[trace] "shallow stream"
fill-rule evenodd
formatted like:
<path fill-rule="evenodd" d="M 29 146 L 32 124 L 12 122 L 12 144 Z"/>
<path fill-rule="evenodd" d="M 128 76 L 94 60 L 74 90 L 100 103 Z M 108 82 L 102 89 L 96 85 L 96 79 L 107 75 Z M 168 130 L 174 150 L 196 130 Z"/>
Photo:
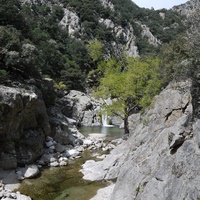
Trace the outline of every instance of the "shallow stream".
<path fill-rule="evenodd" d="M 54 167 L 43 169 L 41 174 L 38 178 L 32 179 L 27 179 L 23 181 L 20 188 L 20 192 L 24 194 L 28 195 L 34 200 L 88 200 L 96 194 L 97 190 L 108 185 L 108 183 L 104 181 L 97 181 L 93 182 L 82 179 L 83 175 L 79 170 L 81 169 L 81 165 L 87 160 L 96 159 L 94 156 L 95 152 L 92 153 L 86 150 L 82 155 L 82 157 L 65 167 L 58 167 L 54 168 Z M 105 134 L 107 140 L 111 140 L 119 138 L 123 135 L 123 130 L 116 127 L 82 127 L 79 132 L 83 133 L 87 137 L 91 133 L 98 133 Z"/>

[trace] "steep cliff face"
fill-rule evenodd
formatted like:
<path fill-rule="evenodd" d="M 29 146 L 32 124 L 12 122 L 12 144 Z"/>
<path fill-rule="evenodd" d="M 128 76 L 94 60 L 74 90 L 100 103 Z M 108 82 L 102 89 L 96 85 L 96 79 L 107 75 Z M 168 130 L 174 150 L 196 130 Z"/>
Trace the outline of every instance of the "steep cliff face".
<path fill-rule="evenodd" d="M 133 127 L 133 134 L 129 140 L 128 144 L 130 149 L 126 161 L 122 166 L 119 173 L 117 182 L 111 199 L 125 199 L 129 200 L 134 199 L 159 199 L 198 199 L 199 191 L 199 183 L 200 179 L 198 175 L 200 169 L 198 164 L 200 159 L 199 152 L 200 152 L 198 144 L 196 140 L 196 135 L 199 129 L 198 119 L 193 119 L 192 115 L 193 111 L 191 91 L 192 86 L 190 81 L 180 83 L 172 84 L 163 91 L 157 98 L 154 109 L 149 111 L 144 117 L 139 119 L 138 125 Z"/>
<path fill-rule="evenodd" d="M 39 91 L 34 87 L 32 91 L 20 88 L 1 86 L 0 89 L 0 128 L 0 141 L 1 145 L 0 149 L 1 155 L 0 168 L 15 168 L 18 164 L 22 165 L 27 163 L 31 163 L 41 156 L 43 152 L 43 145 L 45 136 L 50 134 L 50 126 L 47 113 L 46 112 L 46 107 L 44 102 L 41 98 Z"/>
<path fill-rule="evenodd" d="M 106 157 L 104 161 L 100 161 L 92 164 L 86 163 L 83 167 L 84 178 L 96 180 L 118 178 L 111 196 L 106 199 L 119 200 L 123 199 L 130 200 L 154 200 L 185 199 L 190 200 L 199 198 L 200 179 L 199 174 L 200 169 L 199 164 L 200 159 L 199 138 L 200 122 L 195 113 L 197 114 L 195 110 L 199 110 L 199 105 L 197 102 L 197 87 L 192 84 L 190 80 L 177 83 L 172 83 L 157 96 L 154 107 L 143 115 L 137 114 L 132 115 L 130 119 L 131 129 L 132 134 L 128 140 L 119 146 Z"/>

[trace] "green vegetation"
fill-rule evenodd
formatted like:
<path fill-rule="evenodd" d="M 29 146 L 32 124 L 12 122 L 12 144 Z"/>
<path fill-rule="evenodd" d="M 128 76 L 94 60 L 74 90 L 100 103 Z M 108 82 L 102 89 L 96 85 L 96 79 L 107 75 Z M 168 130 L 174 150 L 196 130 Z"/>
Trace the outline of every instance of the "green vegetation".
<path fill-rule="evenodd" d="M 1 51 L 0 64 L 1 70 L 5 70 L 10 77 L 14 76 L 18 78 L 29 79 L 30 77 L 37 78 L 41 78 L 41 76 L 47 76 L 54 79 L 58 82 L 62 81 L 66 84 L 68 89 L 84 90 L 85 86 L 86 75 L 90 69 L 90 59 L 84 42 L 69 37 L 67 32 L 58 25 L 64 14 L 63 8 L 55 4 L 50 5 L 48 4 L 32 4 L 26 3 L 21 5 L 18 0 L 13 1 L 9 0 L 10 1 L 0 1 L 0 40 L 1 44 L 0 47 Z"/>
<path fill-rule="evenodd" d="M 112 100 L 112 105 L 106 105 L 105 103 L 105 108 L 108 112 L 116 115 L 120 117 L 124 120 L 125 134 L 129 134 L 128 121 L 128 117 L 133 113 L 139 110 L 148 106 L 151 102 L 154 96 L 159 92 L 161 84 L 160 76 L 158 71 L 159 61 L 157 58 L 145 58 L 147 59 L 125 57 L 121 60 L 117 60 L 113 57 L 106 60 L 99 62 L 97 72 L 101 72 L 102 76 L 99 80 L 99 85 L 94 90 L 95 96 L 101 98 L 104 100 L 111 98 Z"/>
<path fill-rule="evenodd" d="M 199 11 L 197 10 L 188 20 L 188 26 L 190 27 L 187 32 L 187 33 L 180 34 L 175 40 L 173 40 L 168 44 L 163 46 L 159 54 L 159 56 L 162 62 L 161 65 L 162 66 L 160 69 L 164 83 L 167 84 L 171 81 L 174 80 L 184 80 L 188 78 L 190 78 L 195 81 L 199 79 L 200 67 L 200 50 L 199 46 L 200 42 L 199 29 L 199 20 L 196 20 L 200 18 Z"/>
<path fill-rule="evenodd" d="M 176 38 L 178 34 L 183 33 L 186 27 L 184 23 L 184 21 L 185 17 L 177 14 L 177 12 L 171 10 L 167 10 L 165 9 L 159 10 L 140 8 L 137 5 L 133 4 L 131 0 L 112 0 L 115 6 L 115 8 L 118 14 L 116 17 L 117 21 L 123 26 L 128 24 L 128 22 L 132 24 L 133 27 L 135 27 L 134 32 L 137 37 L 137 44 L 139 48 L 139 52 L 142 54 L 149 54 L 149 49 L 157 50 L 156 49 L 156 48 L 150 45 L 147 40 L 145 41 L 141 36 L 141 28 L 139 27 L 138 26 L 136 22 L 139 21 L 148 26 L 155 37 L 156 37 L 164 43 L 167 43 Z"/>
<path fill-rule="evenodd" d="M 199 57 L 198 43 L 193 42 L 199 40 L 198 36 L 190 34 L 193 46 L 187 46 L 189 37 L 179 37 L 180 39 L 175 39 L 180 32 L 186 27 L 183 23 L 183 17 L 171 10 L 164 10 L 156 11 L 152 9 L 148 9 L 140 8 L 130 0 L 110 0 L 114 5 L 114 10 L 103 6 L 99 0 L 61 0 L 63 7 L 56 3 L 56 1 L 50 0 L 48 4 L 38 3 L 28 3 L 20 4 L 18 0 L 0 0 L 0 73 L 1 81 L 10 78 L 23 80 L 32 78 L 39 79 L 46 76 L 54 79 L 57 83 L 62 82 L 68 90 L 75 89 L 84 91 L 87 86 L 98 86 L 102 77 L 107 69 L 105 66 L 113 64 L 114 68 L 121 64 L 123 74 L 129 69 L 128 67 L 132 61 L 126 58 L 122 59 L 122 46 L 126 46 L 126 39 L 122 33 L 116 36 L 111 28 L 100 22 L 100 19 L 109 19 L 117 26 L 125 28 L 132 24 L 139 52 L 142 57 L 156 56 L 160 51 L 160 46 L 156 47 L 149 43 L 148 38 L 142 37 L 141 34 L 142 29 L 138 22 L 145 24 L 149 27 L 151 32 L 159 39 L 166 44 L 160 55 L 162 62 L 161 70 L 166 83 L 175 78 L 181 74 L 187 76 L 192 72 L 189 67 L 180 66 L 179 60 L 182 59 L 183 63 L 190 63 L 195 69 L 199 62 L 195 57 Z M 80 20 L 81 30 L 75 34 L 73 38 L 69 36 L 67 29 L 63 29 L 59 24 L 64 15 L 64 8 L 74 11 L 78 16 Z M 141 59 L 140 62 L 145 62 L 149 59 Z M 190 49 L 195 49 L 192 54 Z M 195 20 L 194 16 L 190 23 Z M 100 69 L 99 66 L 106 69 Z"/>

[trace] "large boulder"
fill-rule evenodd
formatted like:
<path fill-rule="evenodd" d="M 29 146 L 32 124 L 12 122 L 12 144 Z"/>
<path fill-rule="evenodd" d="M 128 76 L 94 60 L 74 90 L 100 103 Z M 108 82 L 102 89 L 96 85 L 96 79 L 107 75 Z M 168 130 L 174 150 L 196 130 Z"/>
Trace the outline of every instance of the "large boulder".
<path fill-rule="evenodd" d="M 61 99 L 56 102 L 54 106 L 50 106 L 48 109 L 49 118 L 51 126 L 51 135 L 54 139 L 57 142 L 63 145 L 69 145 L 76 146 L 79 141 L 80 140 L 84 138 L 84 136 L 78 131 L 77 126 L 77 121 L 67 117 L 69 116 L 66 110 L 67 105 L 66 102 Z"/>
<path fill-rule="evenodd" d="M 99 126 L 100 124 L 100 119 L 98 116 L 100 112 L 101 104 L 93 99 L 89 96 L 84 93 L 78 91 L 72 90 L 68 93 L 68 94 L 63 97 L 62 101 L 65 102 L 65 109 L 63 110 L 66 116 L 70 118 L 72 118 L 77 121 L 78 124 L 85 126 Z"/>
<path fill-rule="evenodd" d="M 43 150 L 43 146 L 45 135 L 50 135 L 50 128 L 49 121 L 44 102 L 41 97 L 41 95 L 33 85 L 33 88 L 28 90 L 20 88 L 8 87 L 4 86 L 0 86 L 0 147 L 1 157 L 0 168 L 6 168 L 6 166 L 9 168 L 16 168 L 17 162 L 20 164 L 25 164 L 30 163 L 37 159 L 42 154 Z"/>

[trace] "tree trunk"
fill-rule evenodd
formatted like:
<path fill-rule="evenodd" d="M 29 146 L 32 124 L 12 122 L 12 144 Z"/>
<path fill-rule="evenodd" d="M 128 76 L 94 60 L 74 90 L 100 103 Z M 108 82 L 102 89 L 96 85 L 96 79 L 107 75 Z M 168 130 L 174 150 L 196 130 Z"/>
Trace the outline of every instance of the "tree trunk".
<path fill-rule="evenodd" d="M 124 120 L 124 134 L 128 136 L 129 134 L 129 128 L 128 117 L 129 116 L 125 115 Z"/>

